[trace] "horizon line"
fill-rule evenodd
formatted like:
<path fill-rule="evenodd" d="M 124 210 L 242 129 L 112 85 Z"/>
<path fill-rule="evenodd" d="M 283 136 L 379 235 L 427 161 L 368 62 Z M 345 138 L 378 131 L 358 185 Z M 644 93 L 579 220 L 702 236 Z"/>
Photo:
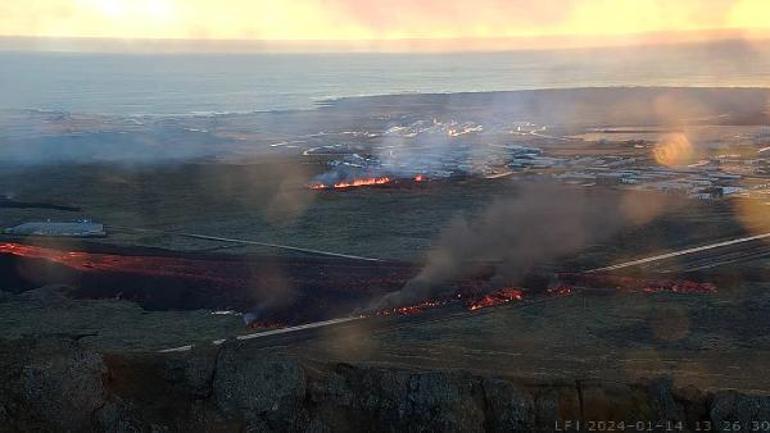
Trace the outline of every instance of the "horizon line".
<path fill-rule="evenodd" d="M 494 52 L 629 47 L 739 41 L 754 41 L 770 39 L 770 29 L 722 29 L 648 32 L 610 35 L 575 35 L 563 34 L 527 36 L 460 38 L 412 38 L 390 39 L 306 39 L 302 40 L 232 39 L 138 38 L 101 37 L 97 36 L 54 36 L 0 35 L 0 51 L 127 53 L 261 53 L 345 53 L 456 52 Z"/>

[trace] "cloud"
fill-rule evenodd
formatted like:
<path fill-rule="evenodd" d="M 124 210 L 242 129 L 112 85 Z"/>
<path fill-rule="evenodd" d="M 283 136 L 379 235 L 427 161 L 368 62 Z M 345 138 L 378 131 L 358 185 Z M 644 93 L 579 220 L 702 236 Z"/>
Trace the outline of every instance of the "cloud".
<path fill-rule="evenodd" d="M 736 0 L 680 0 L 676 1 L 658 0 L 639 0 L 625 1 L 603 0 L 584 0 L 577 4 L 567 25 L 567 33 L 621 34 L 657 31 L 679 31 L 721 28 L 725 26 L 725 18 Z"/>
<path fill-rule="evenodd" d="M 377 32 L 395 32 L 407 35 L 424 35 L 466 36 L 486 32 L 491 36 L 497 34 L 502 30 L 507 34 L 514 27 L 520 30 L 533 31 L 542 26 L 553 26 L 568 19 L 570 11 L 579 0 L 568 0 L 557 2 L 534 2 L 523 0 L 483 0 L 479 1 L 453 0 L 446 1 L 438 0 L 398 0 L 373 2 L 357 0 L 333 0 L 332 5 L 358 23 Z"/>
<path fill-rule="evenodd" d="M 675 2 L 660 0 L 568 0 L 535 2 L 522 0 L 297 0 L 80 0 L 4 0 L 0 6 L 0 35 L 65 36 L 91 36 L 129 38 L 187 38 L 204 36 L 217 39 L 244 38 L 275 40 L 351 40 L 374 39 L 508 37 L 577 34 L 581 35 L 624 34 L 636 32 L 696 30 L 755 26 L 769 30 L 768 3 L 764 0 L 680 0 Z"/>

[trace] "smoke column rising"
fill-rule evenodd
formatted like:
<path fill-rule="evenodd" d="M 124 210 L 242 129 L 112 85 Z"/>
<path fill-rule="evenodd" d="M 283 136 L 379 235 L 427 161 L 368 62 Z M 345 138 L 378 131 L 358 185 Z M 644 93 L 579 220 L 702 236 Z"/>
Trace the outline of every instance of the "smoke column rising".
<path fill-rule="evenodd" d="M 431 297 L 449 294 L 451 281 L 477 270 L 480 262 L 495 262 L 493 280 L 504 284 L 521 278 L 536 266 L 579 251 L 592 244 L 608 239 L 627 223 L 628 217 L 619 209 L 620 201 L 592 195 L 583 189 L 575 189 L 548 183 L 524 183 L 516 198 L 496 200 L 472 221 L 462 216 L 454 219 L 440 235 L 422 271 L 401 290 L 387 295 L 374 304 L 374 308 L 386 308 L 391 306 L 412 304 Z"/>

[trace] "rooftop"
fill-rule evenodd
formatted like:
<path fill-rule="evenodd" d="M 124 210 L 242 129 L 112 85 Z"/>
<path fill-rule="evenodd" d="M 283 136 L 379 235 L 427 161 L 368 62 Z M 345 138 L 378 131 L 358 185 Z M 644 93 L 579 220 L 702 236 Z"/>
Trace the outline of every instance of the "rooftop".
<path fill-rule="evenodd" d="M 27 222 L 14 227 L 5 229 L 3 233 L 14 235 L 45 236 L 68 237 L 102 237 L 107 235 L 103 224 L 83 221 L 77 222 L 49 222 Z"/>

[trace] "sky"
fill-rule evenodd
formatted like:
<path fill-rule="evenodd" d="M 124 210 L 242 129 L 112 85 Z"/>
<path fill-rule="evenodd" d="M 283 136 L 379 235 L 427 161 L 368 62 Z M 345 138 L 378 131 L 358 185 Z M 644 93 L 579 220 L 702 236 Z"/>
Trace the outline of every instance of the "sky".
<path fill-rule="evenodd" d="M 433 39 L 532 38 L 572 35 L 599 38 L 654 32 L 662 33 L 731 30 L 750 34 L 770 30 L 770 0 L 0 0 L 0 36 L 120 38 L 125 39 L 225 39 L 307 41 L 335 41 Z"/>

